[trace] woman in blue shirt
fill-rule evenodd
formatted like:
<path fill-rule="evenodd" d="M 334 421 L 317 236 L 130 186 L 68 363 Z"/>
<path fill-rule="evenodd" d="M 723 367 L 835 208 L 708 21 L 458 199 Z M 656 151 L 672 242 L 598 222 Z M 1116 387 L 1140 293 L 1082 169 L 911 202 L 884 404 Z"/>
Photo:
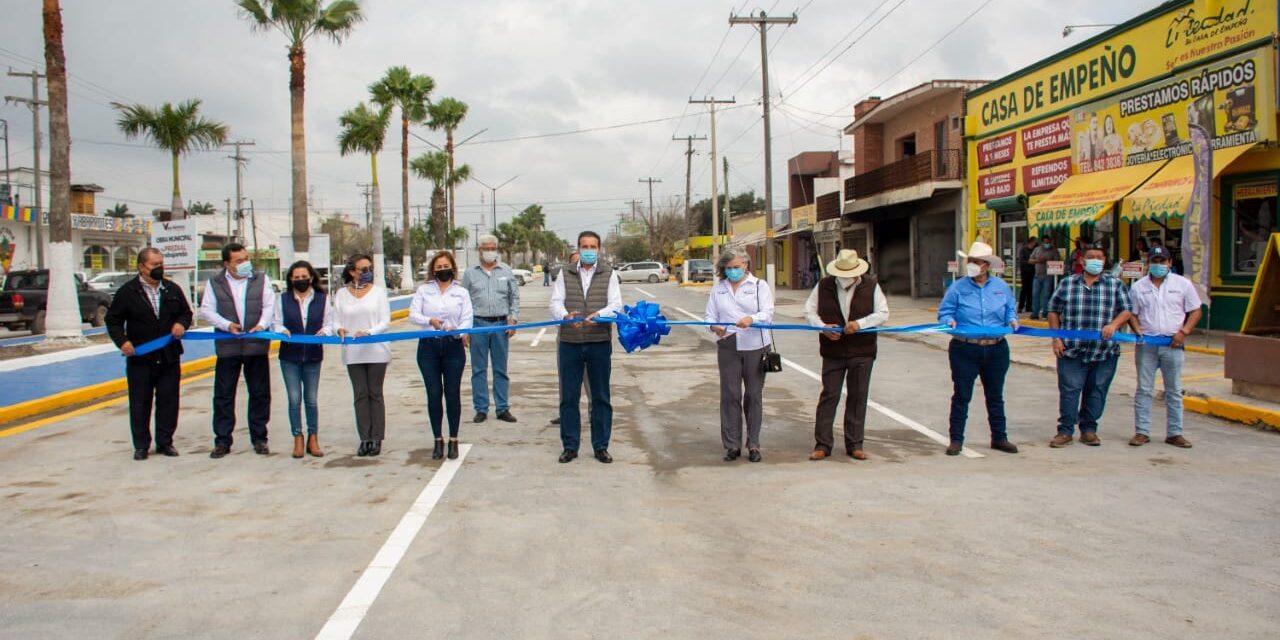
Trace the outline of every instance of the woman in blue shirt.
<path fill-rule="evenodd" d="M 949 358 L 954 389 L 950 409 L 950 443 L 946 451 L 947 455 L 957 455 L 962 451 L 969 404 L 972 398 L 975 380 L 981 377 L 991 432 L 991 448 L 1009 453 L 1017 453 L 1018 448 L 1008 441 L 1003 396 L 1004 381 L 1010 365 L 1010 351 L 1004 336 L 1007 328 L 1017 329 L 1016 299 L 1007 283 L 1001 278 L 991 276 L 991 270 L 1003 271 L 1003 262 L 986 243 L 975 242 L 967 253 L 958 250 L 959 257 L 965 261 L 966 277 L 955 280 L 945 293 L 938 311 L 938 322 L 958 329 L 949 346 Z"/>

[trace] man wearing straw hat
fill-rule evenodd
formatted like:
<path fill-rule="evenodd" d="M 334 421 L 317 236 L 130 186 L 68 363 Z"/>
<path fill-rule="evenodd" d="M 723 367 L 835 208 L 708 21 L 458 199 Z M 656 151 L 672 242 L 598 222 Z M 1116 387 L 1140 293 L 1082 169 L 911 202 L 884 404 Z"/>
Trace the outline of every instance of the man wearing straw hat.
<path fill-rule="evenodd" d="M 831 456 L 834 445 L 833 423 L 842 388 L 847 381 L 847 394 L 844 418 L 845 449 L 848 455 L 860 461 L 867 458 L 863 446 L 870 377 L 877 350 L 876 334 L 860 332 L 884 324 L 890 315 L 887 300 L 874 277 L 867 274 L 870 265 L 853 250 L 845 249 L 827 265 L 827 276 L 821 279 L 805 303 L 805 317 L 812 326 L 838 328 L 842 331 L 823 332 L 819 339 L 820 353 L 823 359 L 822 374 L 822 388 L 816 413 L 815 428 L 815 446 L 809 460 L 821 460 Z"/>
<path fill-rule="evenodd" d="M 953 337 L 948 349 L 953 389 L 950 412 L 950 442 L 945 454 L 954 456 L 962 451 L 969 404 L 972 398 L 976 379 L 981 378 L 991 433 L 991 448 L 1008 453 L 1018 453 L 1018 448 L 1008 441 L 1004 408 L 1003 387 L 1010 364 L 1010 350 L 1004 335 L 1005 327 L 1017 329 L 1016 300 L 1008 284 L 1001 278 L 991 276 L 992 271 L 1003 271 L 1003 260 L 995 255 L 991 246 L 982 242 L 974 242 L 968 252 L 958 251 L 958 256 L 965 262 L 966 276 L 953 282 L 946 292 L 938 310 L 939 323 L 963 329 Z"/>

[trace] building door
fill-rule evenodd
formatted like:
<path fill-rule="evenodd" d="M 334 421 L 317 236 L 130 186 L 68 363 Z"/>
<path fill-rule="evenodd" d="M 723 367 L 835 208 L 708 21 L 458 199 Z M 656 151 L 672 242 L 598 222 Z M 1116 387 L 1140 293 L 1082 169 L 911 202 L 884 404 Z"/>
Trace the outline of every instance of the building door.
<path fill-rule="evenodd" d="M 1029 236 L 1025 212 L 1001 214 L 998 235 L 998 246 L 993 249 L 1002 258 L 1006 266 L 1003 276 L 1012 286 L 1016 287 L 1018 279 L 1018 266 L 1017 257 L 1020 250 L 1025 244 Z"/>
<path fill-rule="evenodd" d="M 916 297 L 939 297 L 944 293 L 948 278 L 948 262 L 956 259 L 955 248 L 955 211 L 947 211 L 916 216 L 913 218 L 914 236 L 914 248 L 913 262 L 915 267 L 912 295 Z"/>

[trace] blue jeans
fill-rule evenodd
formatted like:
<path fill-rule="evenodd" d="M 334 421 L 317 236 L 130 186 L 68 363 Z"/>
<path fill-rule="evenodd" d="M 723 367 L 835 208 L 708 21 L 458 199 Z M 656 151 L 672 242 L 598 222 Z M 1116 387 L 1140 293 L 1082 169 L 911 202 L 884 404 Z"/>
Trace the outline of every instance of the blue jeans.
<path fill-rule="evenodd" d="M 487 413 L 489 408 L 488 381 L 488 367 L 492 359 L 494 404 L 499 413 L 509 410 L 508 396 L 509 380 L 507 368 L 509 345 L 509 339 L 504 332 L 471 335 L 471 381 L 474 410 L 478 413 Z M 506 321 L 491 321 L 474 318 L 474 327 L 506 325 Z"/>
<path fill-rule="evenodd" d="M 462 374 L 466 363 L 466 352 L 460 339 L 454 337 L 419 339 L 417 361 L 426 389 L 428 401 L 428 414 L 434 438 L 442 438 L 442 419 L 447 415 L 449 426 L 449 436 L 455 439 L 458 435 L 461 412 L 460 391 Z"/>
<path fill-rule="evenodd" d="M 953 385 L 950 414 L 950 441 L 963 444 L 969 404 L 972 398 L 976 379 L 981 378 L 989 421 L 992 442 L 1007 441 L 1007 424 L 1004 406 L 1003 389 L 1010 362 L 1009 344 L 1003 340 L 997 344 L 986 346 L 952 340 L 948 349 Z"/>
<path fill-rule="evenodd" d="M 1053 293 L 1053 276 L 1043 276 L 1037 275 L 1034 280 L 1033 287 L 1032 315 L 1042 317 L 1046 315 L 1048 311 L 1049 301 Z"/>
<path fill-rule="evenodd" d="M 560 429 L 563 449 L 577 451 L 580 445 L 581 428 L 580 401 L 584 372 L 590 389 L 590 421 L 592 448 L 596 451 L 607 449 L 610 441 L 612 414 L 609 385 L 610 381 L 612 341 L 580 344 L 562 342 L 558 344 L 558 363 L 560 382 Z"/>
<path fill-rule="evenodd" d="M 1134 400 L 1136 433 L 1149 435 L 1150 431 L 1152 399 L 1156 370 L 1160 371 L 1163 378 L 1167 419 L 1167 437 L 1182 435 L 1183 401 L 1183 394 L 1181 386 L 1181 373 L 1185 356 L 1184 349 L 1161 346 L 1138 344 L 1135 351 L 1135 360 L 1138 382 Z"/>
<path fill-rule="evenodd" d="M 548 269 L 544 269 L 543 274 L 544 272 L 544 277 L 543 286 L 550 286 L 551 282 L 551 277 L 550 279 L 551 272 L 549 268 Z"/>
<path fill-rule="evenodd" d="M 1115 374 L 1119 355 L 1099 361 L 1090 362 L 1075 358 L 1057 358 L 1057 367 L 1059 394 L 1059 416 L 1058 433 L 1067 436 L 1073 435 L 1078 422 L 1080 433 L 1095 433 L 1104 410 L 1109 387 Z"/>
<path fill-rule="evenodd" d="M 302 435 L 302 408 L 305 407 L 305 412 L 308 435 L 316 435 L 318 426 L 318 408 L 317 403 L 318 387 L 322 362 L 295 362 L 280 360 L 280 365 L 288 398 L 288 414 L 292 435 L 296 437 Z"/>

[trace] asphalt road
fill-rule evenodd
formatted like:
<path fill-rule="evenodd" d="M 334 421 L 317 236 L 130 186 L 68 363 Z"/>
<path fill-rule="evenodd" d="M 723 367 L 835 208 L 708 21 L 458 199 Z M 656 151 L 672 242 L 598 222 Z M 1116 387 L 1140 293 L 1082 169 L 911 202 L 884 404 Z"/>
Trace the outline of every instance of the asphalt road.
<path fill-rule="evenodd" d="M 360 621 L 355 638 L 798 637 L 843 638 L 1274 638 L 1280 623 L 1280 441 L 1276 435 L 1188 413 L 1185 427 L 1196 448 L 1184 451 L 1159 443 L 1130 449 L 1132 381 L 1117 379 L 1101 430 L 1104 446 L 1048 449 L 1057 412 L 1053 373 L 1018 365 L 1008 376 L 1010 433 L 1023 452 L 1013 456 L 987 450 L 982 403 L 972 406 L 969 441 L 978 457 L 946 457 L 942 446 L 909 425 L 945 434 L 950 388 L 945 354 L 924 344 L 881 339 L 871 399 L 902 420 L 871 410 L 865 463 L 844 457 L 808 462 L 818 384 L 799 370 L 819 371 L 814 334 L 777 334 L 788 370 L 767 380 L 763 464 L 721 462 L 714 348 L 702 331 L 679 327 L 658 347 L 633 355 L 614 347 L 614 465 L 584 459 L 557 464 L 555 333 L 517 335 L 512 352 L 513 410 L 521 422 L 473 425 L 465 380 L 462 439 L 473 446 Z M 272 456 L 254 456 L 241 426 L 231 457 L 210 461 L 210 378 L 187 382 L 177 444 L 184 456 L 132 462 L 124 404 L 119 403 L 0 440 L 0 635 L 9 638 L 299 638 L 318 634 L 441 466 L 430 459 L 424 393 L 410 343 L 398 343 L 388 382 L 388 437 L 382 458 L 356 458 L 348 382 L 335 352 L 323 369 L 321 437 L 329 456 L 291 460 L 283 388 L 273 372 Z M 625 286 L 627 302 L 643 298 L 701 315 L 707 290 L 658 285 Z M 525 320 L 544 319 L 548 288 L 525 286 Z"/>

